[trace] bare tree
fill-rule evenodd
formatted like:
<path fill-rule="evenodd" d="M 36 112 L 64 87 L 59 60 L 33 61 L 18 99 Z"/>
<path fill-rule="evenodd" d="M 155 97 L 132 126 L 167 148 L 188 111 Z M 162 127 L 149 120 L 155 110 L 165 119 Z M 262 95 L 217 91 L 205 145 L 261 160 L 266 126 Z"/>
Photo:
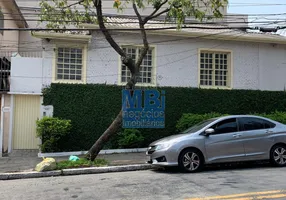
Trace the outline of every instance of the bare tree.
<path fill-rule="evenodd" d="M 133 62 L 132 58 L 128 57 L 124 51 L 114 39 L 112 35 L 105 25 L 106 23 L 105 17 L 103 14 L 103 9 L 102 0 L 81 0 L 75 3 L 69 4 L 67 0 L 53 0 L 52 3 L 44 0 L 40 3 L 41 9 L 41 22 L 46 22 L 46 27 L 61 31 L 63 31 L 67 26 L 74 25 L 77 27 L 82 23 L 97 23 L 105 38 L 112 47 L 121 57 L 122 63 L 127 66 L 131 73 L 131 77 L 126 84 L 126 89 L 133 91 L 135 87 L 141 64 L 149 49 L 149 44 L 145 26 L 149 21 L 161 16 L 165 16 L 165 21 L 171 20 L 175 20 L 178 29 L 180 29 L 186 18 L 192 16 L 201 21 L 205 19 L 209 19 L 223 17 L 220 9 L 227 5 L 228 0 L 114 0 L 113 8 L 123 11 L 127 6 L 131 6 L 138 21 L 139 29 L 141 35 L 143 47 L 137 60 Z M 122 122 L 122 109 L 112 123 L 90 149 L 87 156 L 92 161 L 95 159 L 105 143 L 114 135 L 115 135 L 121 126 Z M 152 12 L 145 16 L 139 13 L 147 7 L 145 6 L 152 7 Z M 80 7 L 82 8 L 80 12 Z"/>

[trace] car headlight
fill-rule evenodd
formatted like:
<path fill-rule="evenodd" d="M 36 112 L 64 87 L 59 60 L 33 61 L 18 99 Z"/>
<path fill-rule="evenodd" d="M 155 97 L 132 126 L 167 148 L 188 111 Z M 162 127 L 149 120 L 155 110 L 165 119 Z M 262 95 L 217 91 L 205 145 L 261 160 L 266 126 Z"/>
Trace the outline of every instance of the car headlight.
<path fill-rule="evenodd" d="M 171 143 L 166 143 L 157 145 L 156 144 L 155 151 L 166 149 L 171 146 Z"/>

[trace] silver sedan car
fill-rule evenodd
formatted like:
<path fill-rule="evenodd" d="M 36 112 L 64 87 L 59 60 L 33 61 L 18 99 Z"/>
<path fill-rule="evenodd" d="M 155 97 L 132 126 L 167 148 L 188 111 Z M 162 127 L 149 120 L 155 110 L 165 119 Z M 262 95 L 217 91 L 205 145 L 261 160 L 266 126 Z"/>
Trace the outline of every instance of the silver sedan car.
<path fill-rule="evenodd" d="M 151 143 L 146 152 L 148 163 L 160 166 L 179 166 L 183 171 L 190 172 L 196 172 L 202 169 L 205 164 L 223 163 L 230 162 L 247 161 L 270 160 L 273 165 L 281 167 L 286 165 L 286 125 L 270 119 L 251 115 L 232 115 L 222 117 L 209 119 L 189 128 L 180 134 L 167 137 Z"/>

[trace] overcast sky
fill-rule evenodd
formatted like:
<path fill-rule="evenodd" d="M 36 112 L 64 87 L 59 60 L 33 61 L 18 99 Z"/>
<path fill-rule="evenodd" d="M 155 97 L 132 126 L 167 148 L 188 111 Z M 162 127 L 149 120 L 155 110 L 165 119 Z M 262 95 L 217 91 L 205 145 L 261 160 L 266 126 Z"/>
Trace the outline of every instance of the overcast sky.
<path fill-rule="evenodd" d="M 286 13 L 286 0 L 229 0 L 228 14 L 229 13 L 246 14 L 250 15 L 248 19 L 249 19 L 249 22 L 254 21 L 252 22 L 265 21 L 263 22 L 270 20 L 270 22 L 279 21 L 285 21 L 285 22 L 281 22 L 277 24 L 272 24 L 272 26 L 286 26 L 286 18 L 286 14 L 282 15 L 277 15 L 259 16 L 256 14 L 277 14 Z M 283 36 L 284 35 L 286 31 L 283 31 Z M 272 5 L 274 4 L 281 4 L 279 5 Z"/>
<path fill-rule="evenodd" d="M 252 14 L 264 14 L 281 13 L 285 13 L 286 11 L 286 0 L 229 0 L 230 5 L 228 9 L 230 13 Z M 284 4 L 282 5 L 266 5 L 268 4 Z"/>

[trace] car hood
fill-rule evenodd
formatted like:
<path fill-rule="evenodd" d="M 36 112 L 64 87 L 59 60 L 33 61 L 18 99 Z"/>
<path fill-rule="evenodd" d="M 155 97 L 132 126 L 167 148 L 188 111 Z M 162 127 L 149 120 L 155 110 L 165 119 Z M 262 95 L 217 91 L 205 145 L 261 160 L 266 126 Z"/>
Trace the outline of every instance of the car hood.
<path fill-rule="evenodd" d="M 164 143 L 171 142 L 175 142 L 179 141 L 188 136 L 188 134 L 178 134 L 170 136 L 169 136 L 155 141 L 150 144 L 150 146 L 152 146 Z"/>

